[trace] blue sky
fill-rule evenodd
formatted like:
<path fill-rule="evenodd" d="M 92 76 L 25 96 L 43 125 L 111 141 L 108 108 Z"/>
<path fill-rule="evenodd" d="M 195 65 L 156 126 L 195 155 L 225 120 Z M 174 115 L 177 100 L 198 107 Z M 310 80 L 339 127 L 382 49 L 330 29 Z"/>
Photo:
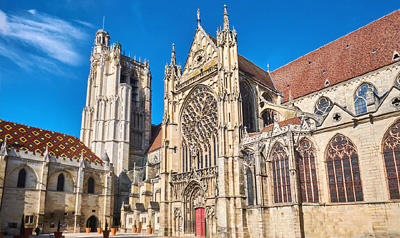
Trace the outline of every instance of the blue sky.
<path fill-rule="evenodd" d="M 7 120 L 64 133 L 79 136 L 82 110 L 85 104 L 87 81 L 90 65 L 89 59 L 95 32 L 102 27 L 102 18 L 106 17 L 105 28 L 110 34 L 112 42 L 119 40 L 126 53 L 149 60 L 153 78 L 152 83 L 153 94 L 152 123 L 157 124 L 161 122 L 163 111 L 163 86 L 164 66 L 170 59 L 171 44 L 175 43 L 177 61 L 184 65 L 196 28 L 196 10 L 200 8 L 203 28 L 215 37 L 217 27 L 222 26 L 223 16 L 223 5 L 227 3 L 230 21 L 238 33 L 238 41 L 239 53 L 265 69 L 269 63 L 271 71 L 309 52 L 400 8 L 399 1 L 372 1 L 368 0 L 326 1 L 219 1 L 152 1 L 132 0 L 128 1 L 70 0 L 31 0 L 21 1 L 0 0 L 0 118 Z"/>

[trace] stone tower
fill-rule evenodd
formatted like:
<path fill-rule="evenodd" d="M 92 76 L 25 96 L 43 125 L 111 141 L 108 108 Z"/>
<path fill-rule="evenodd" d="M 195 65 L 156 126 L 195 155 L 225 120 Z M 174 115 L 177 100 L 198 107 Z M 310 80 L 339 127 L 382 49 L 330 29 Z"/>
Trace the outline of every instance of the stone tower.
<path fill-rule="evenodd" d="M 91 65 L 88 81 L 86 105 L 83 110 L 81 134 L 81 139 L 93 152 L 104 160 L 109 160 L 115 168 L 114 172 L 118 178 L 116 185 L 115 212 L 118 213 L 122 203 L 128 201 L 131 180 L 126 172 L 132 170 L 138 166 L 143 166 L 145 153 L 148 148 L 151 135 L 151 75 L 148 61 L 144 60 L 144 62 L 125 56 L 121 49 L 121 45 L 118 41 L 110 46 L 110 37 L 107 31 L 101 29 L 97 31 L 93 49 L 90 57 Z"/>

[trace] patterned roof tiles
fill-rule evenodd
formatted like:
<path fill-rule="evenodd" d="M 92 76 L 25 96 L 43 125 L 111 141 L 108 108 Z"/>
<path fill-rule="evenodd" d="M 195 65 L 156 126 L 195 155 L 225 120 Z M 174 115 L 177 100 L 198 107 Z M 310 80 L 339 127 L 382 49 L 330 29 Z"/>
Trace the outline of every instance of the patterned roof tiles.
<path fill-rule="evenodd" d="M 85 160 L 98 163 L 102 163 L 101 159 L 99 158 L 76 137 L 64 134 L 16 123 L 2 120 L 0 120 L 0 144 L 4 144 L 3 143 L 7 137 L 7 147 L 16 149 L 18 151 L 30 151 L 34 153 L 38 153 L 43 154 L 48 146 L 48 151 L 51 156 L 61 157 L 79 160 L 82 152 Z"/>

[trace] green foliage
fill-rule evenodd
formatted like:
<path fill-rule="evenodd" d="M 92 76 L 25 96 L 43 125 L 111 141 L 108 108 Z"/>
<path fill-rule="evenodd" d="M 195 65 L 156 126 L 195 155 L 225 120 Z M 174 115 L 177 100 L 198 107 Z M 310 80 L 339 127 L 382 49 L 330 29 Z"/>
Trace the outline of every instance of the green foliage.
<path fill-rule="evenodd" d="M 149 220 L 149 223 L 148 228 L 151 228 L 151 220 Z"/>

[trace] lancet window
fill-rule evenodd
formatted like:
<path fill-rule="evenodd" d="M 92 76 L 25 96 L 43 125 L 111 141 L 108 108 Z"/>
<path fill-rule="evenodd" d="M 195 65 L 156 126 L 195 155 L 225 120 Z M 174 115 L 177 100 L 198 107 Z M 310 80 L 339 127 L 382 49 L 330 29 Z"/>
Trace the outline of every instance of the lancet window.
<path fill-rule="evenodd" d="M 245 83 L 247 82 L 244 82 L 240 83 L 240 91 L 242 99 L 242 106 L 243 124 L 247 129 L 248 132 L 254 132 L 257 130 L 256 121 L 256 116 L 255 99 L 254 94 L 251 89 L 249 84 Z"/>
<path fill-rule="evenodd" d="M 345 135 L 337 134 L 330 142 L 327 148 L 326 160 L 328 175 L 328 179 L 331 202 L 350 202 L 363 201 L 362 180 L 361 182 L 358 154 L 354 144 Z"/>
<path fill-rule="evenodd" d="M 288 155 L 282 144 L 279 143 L 274 146 L 271 154 L 272 156 L 272 168 L 273 174 L 274 196 L 274 203 L 287 203 L 292 201 L 291 194 L 291 190 L 289 170 L 289 160 Z"/>
<path fill-rule="evenodd" d="M 315 150 L 312 142 L 305 138 L 300 141 L 300 146 L 298 150 L 299 152 L 299 159 L 298 164 L 299 162 L 300 182 L 301 186 L 302 198 L 303 202 L 307 202 L 311 203 L 315 202 L 319 202 L 318 193 L 318 189 L 317 176 L 315 162 Z"/>
<path fill-rule="evenodd" d="M 382 145 L 385 164 L 386 173 L 389 191 L 390 199 L 400 199 L 400 139 L 400 120 L 397 120 L 387 131 L 384 135 Z"/>

